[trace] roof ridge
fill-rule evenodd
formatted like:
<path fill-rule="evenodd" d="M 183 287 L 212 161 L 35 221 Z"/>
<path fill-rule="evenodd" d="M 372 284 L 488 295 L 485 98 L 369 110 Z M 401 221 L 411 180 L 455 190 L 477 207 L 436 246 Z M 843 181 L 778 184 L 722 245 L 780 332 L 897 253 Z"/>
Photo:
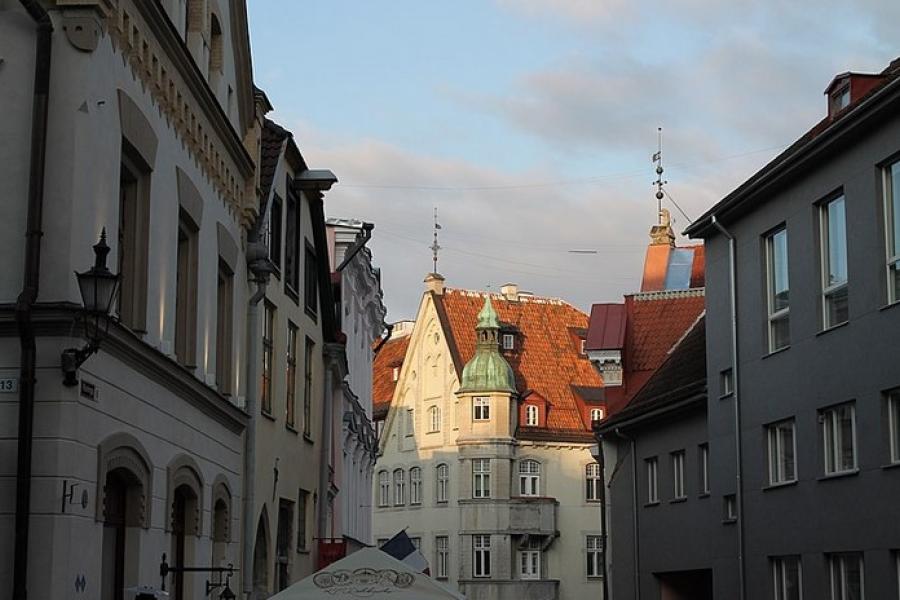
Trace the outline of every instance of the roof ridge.
<path fill-rule="evenodd" d="M 686 298 L 695 297 L 701 297 L 705 296 L 705 286 L 698 288 L 692 288 L 685 290 L 667 290 L 640 292 L 631 295 L 635 301 L 642 301 L 666 299 Z"/>
<path fill-rule="evenodd" d="M 579 312 L 586 314 L 582 310 L 563 299 L 558 297 L 537 295 L 529 292 L 520 292 L 517 302 L 525 303 L 555 305 L 571 307 Z M 445 294 L 450 292 L 471 297 L 484 298 L 487 294 L 494 300 L 498 300 L 510 302 L 515 302 L 508 299 L 504 294 L 496 292 L 473 290 L 461 288 L 453 288 L 447 287 L 444 291 Z"/>

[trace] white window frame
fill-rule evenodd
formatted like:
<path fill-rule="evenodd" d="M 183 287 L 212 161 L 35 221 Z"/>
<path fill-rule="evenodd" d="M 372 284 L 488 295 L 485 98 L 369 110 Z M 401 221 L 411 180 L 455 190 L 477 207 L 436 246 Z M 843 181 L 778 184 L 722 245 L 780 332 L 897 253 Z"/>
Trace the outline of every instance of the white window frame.
<path fill-rule="evenodd" d="M 851 600 L 847 587 L 848 582 L 847 577 L 848 572 L 847 567 L 850 560 L 858 561 L 858 565 L 860 577 L 860 594 L 857 600 L 863 600 L 865 597 L 865 582 L 864 559 L 861 551 L 856 553 L 843 553 L 829 554 L 828 559 L 831 600 Z"/>
<path fill-rule="evenodd" d="M 648 485 L 647 496 L 647 504 L 654 504 L 659 503 L 658 482 L 658 460 L 656 456 L 651 458 L 645 459 L 645 467 Z"/>
<path fill-rule="evenodd" d="M 846 197 L 842 194 L 822 203 L 819 207 L 820 233 L 821 275 L 822 288 L 821 297 L 823 328 L 830 329 L 847 321 L 831 322 L 829 318 L 829 299 L 843 291 L 848 291 L 849 267 L 848 257 L 849 248 L 845 247 L 844 261 L 848 270 L 847 276 L 844 280 L 833 283 L 829 282 L 830 260 L 830 246 L 832 242 L 829 237 L 828 224 L 829 207 L 838 202 L 842 202 L 844 206 L 844 230 L 845 246 L 849 245 L 846 232 Z"/>
<path fill-rule="evenodd" d="M 413 467 L 409 470 L 410 492 L 410 505 L 420 505 L 422 502 L 422 486 L 421 467 Z"/>
<path fill-rule="evenodd" d="M 435 433 L 440 432 L 442 423 L 441 422 L 441 412 L 439 406 L 434 405 L 428 408 L 428 416 L 429 428 L 428 433 Z"/>
<path fill-rule="evenodd" d="M 490 397 L 479 396 L 472 399 L 473 405 L 473 421 L 490 421 Z"/>
<path fill-rule="evenodd" d="M 448 578 L 450 553 L 449 542 L 449 536 L 445 535 L 437 535 L 435 538 L 435 578 L 441 580 Z"/>
<path fill-rule="evenodd" d="M 472 498 L 491 498 L 491 460 L 487 458 L 474 458 L 472 461 L 472 473 L 473 479 Z"/>
<path fill-rule="evenodd" d="M 540 496 L 541 463 L 532 459 L 519 460 L 518 466 L 519 482 L 519 496 Z"/>
<path fill-rule="evenodd" d="M 381 470 L 379 473 L 379 507 L 388 507 L 391 503 L 391 475 L 389 471 L 385 470 Z"/>
<path fill-rule="evenodd" d="M 887 402 L 890 443 L 890 460 L 891 464 L 896 464 L 900 463 L 900 389 L 894 389 L 886 393 Z"/>
<path fill-rule="evenodd" d="M 892 271 L 900 272 L 900 239 L 893 239 L 894 202 L 896 200 L 900 206 L 900 198 L 894 199 L 894 178 L 893 169 L 897 169 L 897 175 L 900 176 L 900 160 L 896 160 L 883 168 L 883 184 L 885 231 L 886 271 L 887 281 L 888 303 L 891 304 L 900 301 L 896 294 Z M 900 189 L 900 183 L 897 188 Z"/>
<path fill-rule="evenodd" d="M 784 225 L 765 236 L 766 262 L 767 294 L 768 334 L 768 348 L 770 353 L 783 349 L 790 345 L 790 334 L 785 345 L 776 346 L 774 332 L 777 321 L 786 320 L 790 329 L 790 304 L 788 299 L 788 306 L 775 310 L 775 240 L 776 236 L 783 234 L 787 240 L 787 230 Z M 787 252 L 783 258 L 786 264 L 790 259 Z M 789 293 L 790 287 L 788 274 L 787 288 Z"/>
<path fill-rule="evenodd" d="M 449 493 L 449 482 L 450 478 L 449 473 L 449 465 L 445 463 L 441 463 L 436 466 L 436 503 L 445 503 L 448 501 Z"/>
<path fill-rule="evenodd" d="M 833 475 L 857 471 L 858 465 L 858 455 L 855 410 L 855 404 L 851 402 L 842 404 L 824 409 L 821 413 L 824 455 L 825 475 Z M 842 456 L 843 442 L 843 436 L 840 426 L 839 411 L 849 407 L 851 422 L 851 444 L 853 463 L 849 468 L 838 463 Z"/>
<path fill-rule="evenodd" d="M 709 474 L 709 443 L 699 444 L 700 468 L 700 491 L 701 495 L 707 495 L 710 493 Z"/>
<path fill-rule="evenodd" d="M 515 335 L 510 333 L 503 333 L 501 337 L 502 345 L 502 350 L 514 350 L 515 346 Z"/>
<path fill-rule="evenodd" d="M 773 576 L 774 600 L 801 600 L 803 596 L 802 573 L 802 565 L 801 556 L 782 556 L 772 557 L 771 561 Z M 797 595 L 789 596 L 789 587 L 788 572 L 787 568 L 792 563 L 796 563 L 797 581 Z"/>
<path fill-rule="evenodd" d="M 585 467 L 585 498 L 586 502 L 598 502 L 602 501 L 602 485 L 603 487 L 602 475 L 599 463 L 588 463 Z"/>
<path fill-rule="evenodd" d="M 477 534 L 472 536 L 473 546 L 473 565 L 472 570 L 474 578 L 491 578 L 491 558 L 490 554 L 491 542 L 491 535 Z"/>
<path fill-rule="evenodd" d="M 684 478 L 685 456 L 685 450 L 671 453 L 673 476 L 673 499 L 682 499 L 686 498 Z"/>
<path fill-rule="evenodd" d="M 796 427 L 794 418 L 769 424 L 766 428 L 767 432 L 769 485 L 778 485 L 796 482 L 798 477 L 797 470 Z M 788 474 L 785 468 L 785 451 L 786 445 L 783 432 L 790 430 L 791 467 L 792 473 Z"/>
<path fill-rule="evenodd" d="M 399 380 L 400 369 L 400 367 L 396 367 L 396 366 L 392 368 L 392 380 L 395 382 Z"/>
<path fill-rule="evenodd" d="M 395 469 L 393 472 L 394 498 L 394 506 L 401 506 L 405 505 L 406 477 L 406 472 L 402 469 Z"/>
<path fill-rule="evenodd" d="M 533 537 L 529 539 L 526 549 L 518 550 L 518 575 L 520 580 L 537 580 L 541 579 L 542 548 L 542 539 Z"/>
<path fill-rule="evenodd" d="M 590 408 L 590 420 L 592 423 L 602 421 L 605 416 L 605 412 L 603 408 Z"/>
<path fill-rule="evenodd" d="M 585 540 L 586 564 L 586 577 L 590 579 L 603 578 L 603 562 L 602 535 L 586 535 Z"/>
<path fill-rule="evenodd" d="M 538 406 L 531 404 L 533 405 L 526 405 L 526 426 L 537 426 L 539 422 L 539 411 Z"/>

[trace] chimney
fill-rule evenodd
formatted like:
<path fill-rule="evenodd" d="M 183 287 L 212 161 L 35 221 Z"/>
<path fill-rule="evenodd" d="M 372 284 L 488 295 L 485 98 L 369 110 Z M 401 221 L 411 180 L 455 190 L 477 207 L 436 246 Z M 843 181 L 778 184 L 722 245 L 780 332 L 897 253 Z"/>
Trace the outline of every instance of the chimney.
<path fill-rule="evenodd" d="M 518 285 L 513 283 L 507 283 L 500 287 L 501 294 L 508 300 L 511 301 L 519 301 L 519 292 Z"/>
<path fill-rule="evenodd" d="M 669 211 L 665 208 L 661 208 L 659 212 L 659 221 L 657 225 L 652 226 L 650 231 L 651 245 L 667 245 L 674 248 L 675 242 L 675 235 L 671 225 L 671 219 Z"/>
<path fill-rule="evenodd" d="M 441 275 L 437 273 L 429 273 L 427 277 L 424 280 L 426 291 L 433 293 L 436 295 L 443 295 L 444 291 L 444 284 L 445 278 Z"/>

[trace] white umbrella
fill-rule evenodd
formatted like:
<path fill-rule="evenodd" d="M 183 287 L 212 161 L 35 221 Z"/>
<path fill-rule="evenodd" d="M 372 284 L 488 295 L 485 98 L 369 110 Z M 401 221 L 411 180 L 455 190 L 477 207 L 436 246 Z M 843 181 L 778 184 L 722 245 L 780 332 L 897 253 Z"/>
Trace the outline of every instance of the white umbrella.
<path fill-rule="evenodd" d="M 411 567 L 376 548 L 363 548 L 298 582 L 270 598 L 270 600 L 357 600 L 361 598 L 376 600 L 465 600 L 464 596 L 446 587 L 424 574 L 415 572 Z"/>

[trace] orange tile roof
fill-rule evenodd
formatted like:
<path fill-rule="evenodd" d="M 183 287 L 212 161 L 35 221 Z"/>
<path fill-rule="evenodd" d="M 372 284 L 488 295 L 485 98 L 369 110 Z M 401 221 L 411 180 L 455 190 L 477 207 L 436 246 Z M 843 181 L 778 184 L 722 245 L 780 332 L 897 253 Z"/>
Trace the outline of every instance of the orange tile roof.
<path fill-rule="evenodd" d="M 401 337 L 388 340 L 380 349 L 373 360 L 373 416 L 374 420 L 383 419 L 386 415 L 391 403 L 396 385 L 393 375 L 393 369 L 402 365 L 409 345 L 411 336 L 405 335 Z"/>

